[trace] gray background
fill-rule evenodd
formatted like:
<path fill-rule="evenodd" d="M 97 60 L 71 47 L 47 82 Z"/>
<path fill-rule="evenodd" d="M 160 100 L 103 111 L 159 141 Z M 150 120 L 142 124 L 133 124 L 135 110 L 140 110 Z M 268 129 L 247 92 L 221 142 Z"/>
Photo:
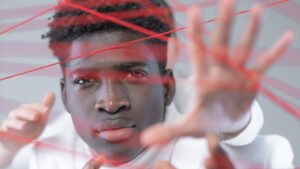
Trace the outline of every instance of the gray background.
<path fill-rule="evenodd" d="M 276 83 L 269 83 L 263 81 L 264 85 L 287 102 L 295 106 L 296 110 L 300 112 L 300 34 L 300 2 L 295 0 L 293 0 L 266 9 L 263 18 L 263 23 L 259 38 L 255 48 L 252 61 L 255 61 L 259 55 L 261 53 L 278 39 L 281 33 L 288 29 L 294 31 L 296 36 L 290 51 L 274 65 L 267 75 L 278 80 Z M 9 33 L 0 36 L 0 76 L 3 77 L 28 70 L 29 69 L 56 62 L 47 48 L 47 42 L 40 38 L 41 34 L 47 31 L 47 18 L 52 15 L 49 13 Z M 0 122 L 4 120 L 8 112 L 19 104 L 24 103 L 39 102 L 48 91 L 54 91 L 58 97 L 51 117 L 64 110 L 60 98 L 59 82 L 58 82 L 60 74 L 56 65 L 50 68 L 29 74 L 17 77 L 0 82 Z M 279 106 L 260 94 L 258 100 L 264 112 L 265 120 L 264 126 L 261 133 L 266 134 L 278 134 L 287 137 L 293 148 L 295 155 L 295 165 L 300 166 L 300 122 Z M 57 2 L 53 0 L 28 0 L 24 1 L 16 0 L 12 0 L 8 1 L 0 0 L 0 31 L 8 26 L 23 20 Z M 236 17 L 233 33 L 232 43 L 234 45 L 243 29 L 248 15 L 244 14 Z M 249 9 L 255 2 L 266 3 L 274 2 L 276 0 L 240 0 L 237 4 L 237 11 Z M 204 8 L 205 16 L 205 20 L 213 19 L 215 16 L 216 8 L 214 3 Z M 178 26 L 185 25 L 185 17 L 184 13 L 177 12 L 176 17 L 178 21 Z M 208 1 L 182 0 L 186 4 L 191 4 L 197 2 L 206 2 Z M 182 58 L 182 63 L 183 67 L 188 67 L 184 61 L 184 53 Z M 210 30 L 214 24 L 210 23 L 205 25 Z M 187 73 L 185 68 L 176 72 Z M 35 7 L 25 11 L 23 7 Z M 171 0 L 170 1 L 172 5 L 176 4 Z M 280 84 L 285 82 L 285 86 Z M 276 86 L 280 87 L 277 90 Z"/>

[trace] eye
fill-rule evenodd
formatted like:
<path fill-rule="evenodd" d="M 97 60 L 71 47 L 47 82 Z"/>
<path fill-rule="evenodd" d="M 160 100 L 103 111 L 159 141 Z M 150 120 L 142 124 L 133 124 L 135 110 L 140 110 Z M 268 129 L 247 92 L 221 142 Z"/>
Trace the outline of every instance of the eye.
<path fill-rule="evenodd" d="M 123 79 L 132 80 L 144 80 L 148 77 L 148 73 L 144 71 L 139 70 L 136 70 L 132 71 L 128 71 L 125 75 L 124 77 L 123 75 Z"/>
<path fill-rule="evenodd" d="M 133 71 L 129 73 L 129 76 L 132 77 L 138 78 L 142 78 L 146 77 L 147 74 L 145 72 L 139 71 Z"/>
<path fill-rule="evenodd" d="M 73 84 L 78 85 L 81 87 L 89 87 L 93 85 L 99 81 L 99 79 L 92 77 L 78 77 L 80 78 L 76 78 L 73 82 Z"/>

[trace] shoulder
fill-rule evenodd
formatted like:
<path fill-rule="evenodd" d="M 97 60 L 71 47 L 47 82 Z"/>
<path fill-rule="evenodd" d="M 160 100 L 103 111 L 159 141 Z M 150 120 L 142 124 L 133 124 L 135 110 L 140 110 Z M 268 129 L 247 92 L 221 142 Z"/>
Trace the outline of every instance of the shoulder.
<path fill-rule="evenodd" d="M 75 136 L 75 132 L 73 132 L 72 123 L 71 119 L 67 113 L 62 113 L 57 119 L 49 124 L 44 132 L 41 136 L 38 141 L 35 142 L 33 148 L 33 152 L 30 158 L 29 163 L 29 168 L 32 169 L 60 168 L 64 168 L 68 166 L 60 166 L 65 165 L 71 164 L 71 160 L 73 148 L 72 146 L 74 141 Z M 60 162 L 63 161 L 64 163 Z"/>
<path fill-rule="evenodd" d="M 294 157 L 292 149 L 290 144 L 288 140 L 284 137 L 277 135 L 271 135 L 266 138 L 265 139 L 266 144 L 269 145 L 269 152 L 267 158 L 267 162 L 271 169 L 272 168 L 293 168 L 293 165 L 292 165 Z"/>
<path fill-rule="evenodd" d="M 257 166 L 255 167 L 272 168 L 292 168 L 293 154 L 289 141 L 285 138 L 281 136 L 277 135 L 259 135 L 249 144 L 242 146 L 231 146 L 226 144 L 222 144 L 222 146 L 232 159 L 236 166 L 242 166 L 242 168 L 250 167 Z"/>
<path fill-rule="evenodd" d="M 222 147 L 227 153 L 237 169 L 240 168 L 252 168 L 256 167 L 261 168 L 292 168 L 293 154 L 289 141 L 285 138 L 281 136 L 277 135 L 258 135 L 252 142 L 246 145 L 240 146 L 234 146 L 222 143 L 221 144 Z M 177 140 L 171 153 L 171 163 L 179 169 L 187 168 L 194 169 L 204 167 L 203 163 L 205 159 L 209 156 L 209 153 L 206 140 L 202 138 L 194 138 L 184 137 Z"/>
<path fill-rule="evenodd" d="M 59 152 L 63 152 L 69 150 L 70 146 L 70 142 L 72 141 L 73 135 L 70 131 L 71 126 L 69 125 L 72 123 L 70 118 L 69 118 L 67 113 L 63 113 L 51 119 L 50 120 L 45 130 L 41 136 L 34 143 L 29 145 L 25 147 L 17 154 L 12 163 L 8 168 L 10 169 L 27 168 L 34 169 L 38 169 L 42 168 L 44 169 L 49 166 L 51 168 L 58 168 L 52 165 L 56 165 L 55 159 L 57 159 Z M 42 164 L 46 164 L 42 166 Z M 67 153 L 62 153 L 65 154 Z"/>

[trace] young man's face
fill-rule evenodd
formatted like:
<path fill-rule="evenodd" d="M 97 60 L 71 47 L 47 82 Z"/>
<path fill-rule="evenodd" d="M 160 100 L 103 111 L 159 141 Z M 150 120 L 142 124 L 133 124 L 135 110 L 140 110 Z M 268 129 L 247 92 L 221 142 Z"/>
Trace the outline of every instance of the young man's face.
<path fill-rule="evenodd" d="M 156 123 L 164 120 L 165 108 L 172 100 L 174 92 L 174 84 L 164 83 L 162 79 L 156 78 L 161 76 L 155 55 L 152 50 L 158 50 L 140 43 L 121 48 L 107 51 L 88 57 L 77 59 L 70 62 L 66 68 L 66 74 L 61 84 L 64 103 L 67 109 L 71 114 L 75 128 L 83 140 L 98 154 L 105 154 L 107 158 L 115 162 L 125 162 L 133 159 L 142 152 L 143 148 L 139 141 L 139 135 L 145 128 Z M 136 39 L 132 34 L 121 32 L 96 34 L 87 38 L 73 42 L 70 51 L 70 56 L 73 57 L 81 55 L 93 50 L 107 47 Z M 168 70 L 164 77 L 173 78 L 171 72 Z M 162 50 L 161 54 L 166 54 Z"/>

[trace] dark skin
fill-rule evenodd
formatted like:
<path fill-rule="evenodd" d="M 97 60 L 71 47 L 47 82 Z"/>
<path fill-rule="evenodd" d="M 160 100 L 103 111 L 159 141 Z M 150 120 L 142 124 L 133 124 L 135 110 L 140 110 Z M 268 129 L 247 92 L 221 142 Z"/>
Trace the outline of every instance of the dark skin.
<path fill-rule="evenodd" d="M 139 136 L 142 131 L 148 127 L 164 120 L 166 106 L 170 104 L 173 98 L 175 89 L 173 76 L 171 70 L 166 70 L 165 74 L 161 74 L 156 57 L 158 55 L 153 53 L 153 48 L 149 44 L 141 43 L 125 47 L 108 51 L 84 58 L 79 59 L 69 62 L 65 70 L 68 70 L 61 81 L 62 95 L 64 104 L 66 108 L 71 115 L 75 128 L 80 136 L 90 147 L 95 154 L 104 154 L 109 161 L 110 165 L 117 165 L 132 160 L 142 152 L 145 148 L 140 142 Z M 100 34 L 95 34 L 80 40 L 73 42 L 70 49 L 70 57 L 78 56 L 93 50 L 107 47 L 138 38 L 135 35 L 123 32 L 105 32 Z M 128 139 L 117 142 L 107 141 L 95 135 L 94 126 L 107 120 L 116 120 L 122 121 L 122 125 L 130 125 L 135 131 L 134 135 Z M 155 83 L 151 83 L 151 77 L 158 77 L 162 75 L 163 78 L 156 79 Z"/>

